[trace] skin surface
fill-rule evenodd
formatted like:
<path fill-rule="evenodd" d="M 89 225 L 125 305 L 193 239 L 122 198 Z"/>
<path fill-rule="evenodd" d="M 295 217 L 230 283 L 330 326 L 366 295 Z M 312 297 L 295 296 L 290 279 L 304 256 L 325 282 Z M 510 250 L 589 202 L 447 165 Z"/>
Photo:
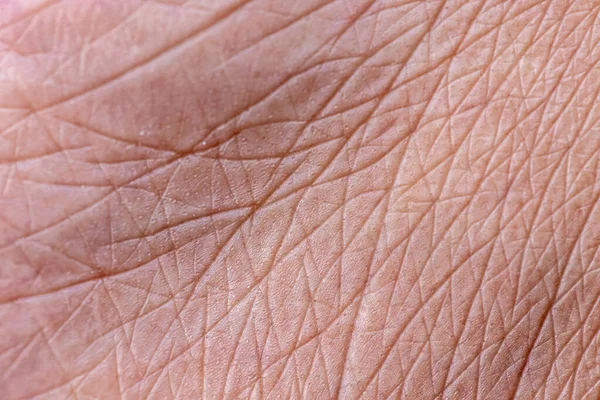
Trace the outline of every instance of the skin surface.
<path fill-rule="evenodd" d="M 503 399 L 598 398 L 600 373 L 599 177 L 600 59 L 597 1 L 399 0 L 201 0 L 197 1 L 0 0 L 0 396 L 4 399 L 336 398 Z"/>

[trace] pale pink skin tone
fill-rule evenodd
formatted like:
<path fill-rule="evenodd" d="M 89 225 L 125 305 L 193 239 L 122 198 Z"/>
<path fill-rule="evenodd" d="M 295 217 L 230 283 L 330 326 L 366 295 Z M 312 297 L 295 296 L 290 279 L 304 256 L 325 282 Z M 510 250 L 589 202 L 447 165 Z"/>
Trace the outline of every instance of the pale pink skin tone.
<path fill-rule="evenodd" d="M 4 0 L 0 4 L 0 395 L 3 399 L 340 398 L 354 399 L 598 398 L 600 373 L 600 205 L 599 152 L 600 87 L 598 5 L 592 1 L 256 0 L 143 1 L 139 0 Z"/>

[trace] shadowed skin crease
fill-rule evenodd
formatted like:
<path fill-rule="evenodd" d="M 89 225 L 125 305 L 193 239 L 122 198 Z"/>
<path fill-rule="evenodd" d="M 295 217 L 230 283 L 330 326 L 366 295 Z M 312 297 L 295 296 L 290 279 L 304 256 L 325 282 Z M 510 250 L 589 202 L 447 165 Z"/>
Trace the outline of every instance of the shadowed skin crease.
<path fill-rule="evenodd" d="M 600 208 L 599 151 L 600 89 L 598 3 L 590 1 L 400 0 L 200 0 L 194 1 L 0 0 L 0 396 L 4 399 L 281 399 L 296 398 L 319 399 L 596 399 L 600 397 Z"/>

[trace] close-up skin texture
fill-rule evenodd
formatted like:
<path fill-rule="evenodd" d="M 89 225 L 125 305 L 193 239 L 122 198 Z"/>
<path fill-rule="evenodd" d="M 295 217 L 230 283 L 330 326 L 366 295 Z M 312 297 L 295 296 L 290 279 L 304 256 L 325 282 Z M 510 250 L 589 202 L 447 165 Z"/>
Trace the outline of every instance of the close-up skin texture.
<path fill-rule="evenodd" d="M 0 399 L 332 399 L 596 399 L 600 397 L 600 161 L 600 5 L 594 0 L 118 0 L 0 0 Z"/>

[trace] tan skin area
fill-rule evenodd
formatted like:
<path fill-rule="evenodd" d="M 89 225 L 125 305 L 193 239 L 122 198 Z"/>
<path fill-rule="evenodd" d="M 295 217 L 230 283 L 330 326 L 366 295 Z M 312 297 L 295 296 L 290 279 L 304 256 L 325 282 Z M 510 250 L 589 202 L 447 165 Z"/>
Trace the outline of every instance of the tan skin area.
<path fill-rule="evenodd" d="M 431 1 L 337 0 L 65 1 L 4 1 L 0 3 L 0 394 L 5 399 L 336 398 L 491 398 L 596 398 L 600 397 L 599 153 L 600 86 L 598 4 L 591 1 Z"/>

